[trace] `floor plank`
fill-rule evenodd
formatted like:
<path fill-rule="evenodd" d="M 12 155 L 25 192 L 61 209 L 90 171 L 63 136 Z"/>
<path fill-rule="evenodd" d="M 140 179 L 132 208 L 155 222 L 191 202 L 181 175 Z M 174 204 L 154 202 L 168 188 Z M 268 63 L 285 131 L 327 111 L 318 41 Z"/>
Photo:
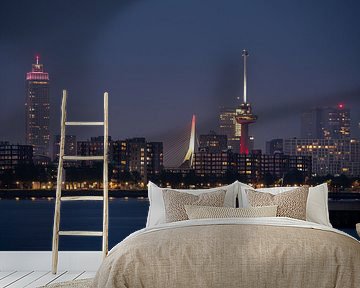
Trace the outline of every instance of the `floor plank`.
<path fill-rule="evenodd" d="M 94 278 L 96 274 L 96 272 L 94 271 L 85 271 L 85 272 L 78 276 L 76 279 L 83 279 Z"/>
<path fill-rule="evenodd" d="M 0 288 L 33 288 L 50 284 L 75 280 L 87 279 L 95 277 L 96 273 L 95 271 L 62 271 L 55 275 L 48 271 L 2 271 L 0 274 Z"/>
<path fill-rule="evenodd" d="M 55 274 L 55 275 L 50 272 L 45 275 L 37 280 L 26 286 L 24 287 L 29 288 L 36 288 L 40 286 L 44 286 L 53 281 L 65 273 L 66 273 L 66 271 L 62 271 Z"/>
<path fill-rule="evenodd" d="M 17 272 L 15 271 L 5 271 L 7 272 L 3 271 L 5 272 L 0 272 L 0 280 L 1 280 L 6 277 L 12 274 L 13 273 Z"/>
<path fill-rule="evenodd" d="M 22 278 L 6 287 L 7 288 L 21 288 L 25 287 L 30 284 L 39 279 L 48 273 L 51 273 L 47 271 L 35 271 L 31 273 Z"/>
<path fill-rule="evenodd" d="M 11 284 L 14 283 L 19 280 L 28 275 L 32 273 L 33 272 L 26 272 L 20 271 L 22 272 L 16 272 L 11 274 L 0 280 L 0 287 L 4 287 L 3 288 L 7 287 Z"/>
<path fill-rule="evenodd" d="M 71 281 L 75 279 L 83 273 L 85 271 L 67 271 L 67 272 L 63 274 L 59 277 L 50 282 L 50 284 L 52 284 L 62 282 Z"/>

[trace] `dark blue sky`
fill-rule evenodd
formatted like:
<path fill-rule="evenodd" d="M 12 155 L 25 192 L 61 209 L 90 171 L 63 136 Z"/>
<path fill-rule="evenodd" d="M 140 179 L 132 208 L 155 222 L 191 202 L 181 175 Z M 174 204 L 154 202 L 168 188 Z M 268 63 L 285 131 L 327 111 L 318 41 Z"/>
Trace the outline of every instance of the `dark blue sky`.
<path fill-rule="evenodd" d="M 235 100 L 242 92 L 242 68 L 241 49 L 249 49 L 248 73 L 248 97 L 260 119 L 251 129 L 257 147 L 263 148 L 266 140 L 277 137 L 300 136 L 299 116 L 301 111 L 315 105 L 331 105 L 341 102 L 352 108 L 353 124 L 353 134 L 359 136 L 360 106 L 360 1 L 323 0 L 317 1 L 171 1 L 165 0 L 135 1 L 2 1 L 0 11 L 0 61 L 1 65 L 0 82 L 0 139 L 23 143 L 24 127 L 24 75 L 30 70 L 34 55 L 38 52 L 51 78 L 51 125 L 54 132 L 58 131 L 61 91 L 64 87 L 69 90 L 69 119 L 102 119 L 102 92 L 106 90 L 110 92 L 110 134 L 115 138 L 143 136 L 155 141 L 165 141 L 165 149 L 184 138 L 186 130 L 190 128 L 191 114 L 196 113 L 198 122 L 198 132 L 204 133 L 217 127 L 219 105 L 235 105 Z M 82 138 L 99 134 L 101 130 L 71 130 Z"/>

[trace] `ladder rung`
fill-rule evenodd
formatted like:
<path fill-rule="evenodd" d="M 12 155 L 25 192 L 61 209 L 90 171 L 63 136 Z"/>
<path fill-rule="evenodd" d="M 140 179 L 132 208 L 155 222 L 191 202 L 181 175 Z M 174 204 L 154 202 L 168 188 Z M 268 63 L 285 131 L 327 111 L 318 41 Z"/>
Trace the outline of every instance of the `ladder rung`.
<path fill-rule="evenodd" d="M 104 156 L 63 156 L 63 160 L 104 160 Z"/>
<path fill-rule="evenodd" d="M 61 200 L 64 201 L 102 201 L 103 199 L 103 197 L 101 196 L 64 196 L 66 197 L 61 197 Z"/>
<path fill-rule="evenodd" d="M 103 234 L 103 232 L 99 231 L 59 231 L 59 235 L 64 236 L 102 236 Z"/>
<path fill-rule="evenodd" d="M 104 125 L 104 122 L 65 122 L 65 125 L 70 126 L 100 126 Z"/>

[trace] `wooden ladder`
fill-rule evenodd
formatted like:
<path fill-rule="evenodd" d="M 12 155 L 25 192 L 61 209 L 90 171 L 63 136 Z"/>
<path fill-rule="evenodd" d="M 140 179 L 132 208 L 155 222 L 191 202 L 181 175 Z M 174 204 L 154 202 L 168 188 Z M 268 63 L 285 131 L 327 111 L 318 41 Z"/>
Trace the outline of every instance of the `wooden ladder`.
<path fill-rule="evenodd" d="M 63 89 L 63 93 L 61 109 L 61 127 L 60 150 L 57 177 L 56 196 L 53 231 L 52 254 L 52 273 L 57 274 L 59 240 L 59 236 L 102 236 L 102 250 L 103 258 L 105 258 L 108 252 L 108 92 L 104 93 L 104 122 L 68 122 L 66 119 L 66 111 L 67 91 Z M 78 160 L 82 161 L 91 160 L 103 160 L 104 163 L 103 168 L 103 196 L 80 196 L 62 197 L 61 194 L 62 183 L 63 161 L 66 160 L 71 160 L 69 161 Z M 60 207 L 62 201 L 79 201 L 88 200 L 103 201 L 103 231 L 60 231 Z M 65 130 L 66 126 L 104 126 L 104 151 L 103 156 L 76 156 L 64 155 L 65 141 Z"/>

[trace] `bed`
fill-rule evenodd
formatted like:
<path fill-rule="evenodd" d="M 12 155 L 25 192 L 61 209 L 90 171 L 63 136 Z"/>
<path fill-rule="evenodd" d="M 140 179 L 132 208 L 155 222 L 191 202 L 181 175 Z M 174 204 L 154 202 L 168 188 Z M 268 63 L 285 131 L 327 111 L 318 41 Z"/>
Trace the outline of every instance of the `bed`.
<path fill-rule="evenodd" d="M 328 225 L 286 217 L 245 217 L 189 219 L 172 222 L 165 222 L 161 205 L 166 203 L 160 201 L 158 206 L 153 202 L 153 207 L 150 207 L 147 227 L 132 234 L 112 249 L 98 271 L 93 283 L 94 287 L 214 287 L 360 287 L 360 242 L 350 236 Z M 232 201 L 238 197 L 240 207 L 244 205 L 244 186 L 236 182 L 236 189 L 227 189 L 224 205 L 233 206 Z M 150 203 L 156 198 L 149 188 Z M 192 192 L 199 196 L 203 191 Z M 321 205 L 317 202 L 316 206 L 319 210 Z M 322 215 L 324 220 L 328 216 Z M 313 209 L 308 207 L 307 211 Z M 257 191 L 262 193 L 267 191 Z"/>

